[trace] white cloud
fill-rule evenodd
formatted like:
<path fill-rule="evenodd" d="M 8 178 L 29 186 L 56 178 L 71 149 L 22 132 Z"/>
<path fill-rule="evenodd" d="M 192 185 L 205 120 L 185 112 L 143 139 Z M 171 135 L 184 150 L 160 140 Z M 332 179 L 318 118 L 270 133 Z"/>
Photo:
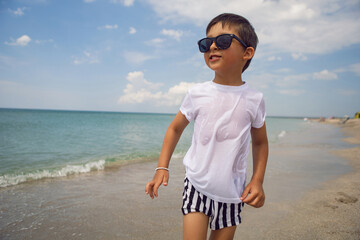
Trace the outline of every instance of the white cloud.
<path fill-rule="evenodd" d="M 257 88 L 269 88 L 269 86 L 275 86 L 281 88 L 287 89 L 289 90 L 284 90 L 280 93 L 289 95 L 291 94 L 294 95 L 302 93 L 303 92 L 297 92 L 291 89 L 296 88 L 304 85 L 307 82 L 313 80 L 334 80 L 338 79 L 338 75 L 333 71 L 325 70 L 318 72 L 311 73 L 293 74 L 289 74 L 293 71 L 290 69 L 281 69 L 275 73 L 271 74 L 267 73 L 268 74 L 258 74 L 252 75 L 248 77 L 248 82 Z"/>
<path fill-rule="evenodd" d="M 20 16 L 24 15 L 24 11 L 26 10 L 26 7 L 21 7 L 23 8 L 18 8 L 15 10 L 13 10 L 9 9 L 9 11 L 13 14 L 17 16 Z"/>
<path fill-rule="evenodd" d="M 360 76 L 360 63 L 355 63 L 357 64 L 353 64 L 349 66 L 349 70 L 354 73 L 358 76 Z"/>
<path fill-rule="evenodd" d="M 118 27 L 118 25 L 116 24 L 112 25 L 106 24 L 106 25 L 98 27 L 98 30 L 103 30 L 103 29 L 107 30 L 111 30 L 119 28 Z"/>
<path fill-rule="evenodd" d="M 306 61 L 307 59 L 307 58 L 304 54 L 300 53 L 293 53 L 291 54 L 293 59 L 296 60 Z"/>
<path fill-rule="evenodd" d="M 166 40 L 161 38 L 160 38 L 156 38 L 151 40 L 148 42 L 151 44 L 161 44 Z"/>
<path fill-rule="evenodd" d="M 14 46 L 27 46 L 28 44 L 31 40 L 31 39 L 28 35 L 24 35 L 15 40 L 13 39 L 11 39 L 11 42 L 7 42 L 6 40 L 5 44 L 7 45 Z"/>
<path fill-rule="evenodd" d="M 127 62 L 130 62 L 128 63 L 139 65 L 148 60 L 155 58 L 155 57 L 139 52 L 134 52 L 126 51 L 124 54 L 124 56 Z"/>
<path fill-rule="evenodd" d="M 161 94 L 160 92 L 154 93 L 151 91 L 155 91 L 162 85 L 158 83 L 156 84 L 155 84 L 148 81 L 144 78 L 144 76 L 143 72 L 139 71 L 134 71 L 136 72 L 132 72 L 128 73 L 127 77 L 127 81 L 129 82 L 124 90 L 124 95 L 119 98 L 118 102 L 119 104 L 126 103 L 141 103 L 147 100 L 159 99 Z"/>
<path fill-rule="evenodd" d="M 128 73 L 127 78 L 128 82 L 130 82 L 131 83 L 127 85 L 131 87 L 127 88 L 130 90 L 135 89 L 144 88 L 152 90 L 155 90 L 162 86 L 162 83 L 154 83 L 147 81 L 144 77 L 144 73 L 140 71 L 134 71 L 136 72 L 132 72 Z"/>
<path fill-rule="evenodd" d="M 97 53 L 91 53 L 88 51 L 83 51 L 83 55 L 79 56 L 73 56 L 73 64 L 77 65 L 84 64 L 91 64 L 100 63 L 100 61 L 97 55 Z"/>
<path fill-rule="evenodd" d="M 167 93 L 164 93 L 164 100 L 159 103 L 161 105 L 175 106 L 180 105 L 187 91 L 197 83 L 189 82 L 180 82 L 180 83 L 168 89 Z"/>
<path fill-rule="evenodd" d="M 292 69 L 288 68 L 282 68 L 278 69 L 274 72 L 281 73 L 288 73 L 292 72 Z"/>
<path fill-rule="evenodd" d="M 119 3 L 123 4 L 123 5 L 128 7 L 133 5 L 135 1 L 136 0 L 111 0 L 112 3 Z"/>
<path fill-rule="evenodd" d="M 138 104 L 151 102 L 156 105 L 161 106 L 173 106 L 180 105 L 182 100 L 186 93 L 189 88 L 194 85 L 194 83 L 184 82 L 179 83 L 179 84 L 169 88 L 167 92 L 163 92 L 158 89 L 163 85 L 160 83 L 153 83 L 145 79 L 144 72 L 139 71 L 128 73 L 127 79 L 128 83 L 123 91 L 123 95 L 118 99 L 118 104 Z"/>
<path fill-rule="evenodd" d="M 45 40 L 36 40 L 34 41 L 37 45 L 38 44 L 52 43 L 55 41 L 52 39 L 49 39 Z"/>
<path fill-rule="evenodd" d="M 54 41 L 53 39 L 39 40 L 32 40 L 28 35 L 24 35 L 15 40 L 11 38 L 11 41 L 9 42 L 6 41 L 5 43 L 6 45 L 15 46 L 26 46 L 32 41 L 37 44 L 53 43 Z"/>
<path fill-rule="evenodd" d="M 324 71 L 314 73 L 313 76 L 314 79 L 325 80 L 334 80 L 338 78 L 337 74 L 332 72 L 329 72 L 329 71 L 325 69 L 326 70 L 322 70 Z"/>
<path fill-rule="evenodd" d="M 219 14 L 225 12 L 233 12 L 245 16 L 253 23 L 260 40 L 260 44 L 269 45 L 273 49 L 291 54 L 296 53 L 293 57 L 302 60 L 306 60 L 306 55 L 311 54 L 322 54 L 332 52 L 351 45 L 360 43 L 360 21 L 357 20 L 360 13 L 359 1 L 327 0 L 286 0 L 274 1 L 252 0 L 243 0 L 240 5 L 238 0 L 199 0 L 195 1 L 191 0 L 147 0 L 157 14 L 165 21 L 171 21 L 175 23 L 184 22 L 190 22 L 194 24 L 205 28 L 206 24 L 214 17 Z M 203 10 L 206 5 L 206 11 Z"/>
<path fill-rule="evenodd" d="M 280 61 L 283 59 L 280 57 L 274 56 L 270 56 L 270 58 L 269 56 L 267 60 L 270 61 Z"/>
<path fill-rule="evenodd" d="M 296 86 L 300 84 L 301 82 L 311 80 L 311 74 L 305 73 L 306 74 L 288 75 L 282 76 L 278 76 L 278 79 L 275 80 L 275 84 L 280 87 L 287 87 L 285 88 Z"/>
<path fill-rule="evenodd" d="M 346 72 L 352 72 L 356 74 L 358 76 L 360 76 L 360 63 L 356 63 L 351 65 L 350 65 L 346 67 L 340 68 L 334 71 L 335 72 L 339 73 Z"/>
<path fill-rule="evenodd" d="M 95 0 L 82 0 L 86 3 L 90 3 L 95 2 Z"/>
<path fill-rule="evenodd" d="M 159 38 L 155 38 L 151 40 L 145 42 L 146 45 L 152 46 L 158 48 L 162 47 L 165 41 L 165 39 Z"/>
<path fill-rule="evenodd" d="M 305 3 L 297 1 L 288 1 L 283 3 L 286 10 L 287 11 L 280 11 L 279 14 L 275 15 L 275 18 L 280 21 L 283 20 L 287 21 L 291 20 L 306 19 L 311 19 L 315 17 L 315 11 Z"/>
<path fill-rule="evenodd" d="M 180 41 L 181 36 L 182 38 L 183 33 L 184 32 L 180 30 L 164 29 L 161 31 L 161 35 L 162 34 L 166 36 L 168 36 L 175 39 L 175 40 Z"/>
<path fill-rule="evenodd" d="M 130 27 L 129 30 L 129 34 L 135 34 L 137 32 L 135 28 L 134 27 Z"/>
<path fill-rule="evenodd" d="M 123 0 L 123 4 L 126 6 L 132 6 L 134 4 L 134 0 Z"/>

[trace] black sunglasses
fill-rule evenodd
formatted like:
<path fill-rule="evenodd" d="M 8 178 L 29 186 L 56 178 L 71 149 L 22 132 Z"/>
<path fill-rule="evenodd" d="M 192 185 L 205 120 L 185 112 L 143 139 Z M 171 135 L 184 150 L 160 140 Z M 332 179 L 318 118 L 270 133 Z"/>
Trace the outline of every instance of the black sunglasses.
<path fill-rule="evenodd" d="M 204 38 L 198 41 L 199 48 L 200 52 L 204 53 L 210 50 L 210 48 L 213 42 L 215 42 L 215 43 L 218 48 L 223 50 L 229 48 L 232 42 L 233 37 L 234 38 L 237 40 L 246 48 L 249 46 L 246 44 L 239 38 L 237 36 L 233 34 L 223 34 L 213 38 Z"/>

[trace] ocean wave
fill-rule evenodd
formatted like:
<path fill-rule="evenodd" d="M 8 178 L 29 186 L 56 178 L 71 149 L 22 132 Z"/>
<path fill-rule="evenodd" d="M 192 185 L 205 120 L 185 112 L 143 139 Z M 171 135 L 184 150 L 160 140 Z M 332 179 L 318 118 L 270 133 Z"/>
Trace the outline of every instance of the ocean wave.
<path fill-rule="evenodd" d="M 174 153 L 172 156 L 172 158 L 177 158 L 175 159 L 182 158 L 185 156 L 186 152 L 177 152 L 179 153 Z"/>
<path fill-rule="evenodd" d="M 0 177 L 0 187 L 6 187 L 15 185 L 26 182 L 43 179 L 48 178 L 52 178 L 63 177 L 76 174 L 86 173 L 97 170 L 97 171 L 105 169 L 105 160 L 98 160 L 100 161 L 86 163 L 81 165 L 68 165 L 60 169 L 48 170 L 39 170 L 34 172 L 17 174 L 7 174 Z"/>
<path fill-rule="evenodd" d="M 278 134 L 278 138 L 282 138 L 286 135 L 286 131 L 284 130 L 283 130 Z"/>

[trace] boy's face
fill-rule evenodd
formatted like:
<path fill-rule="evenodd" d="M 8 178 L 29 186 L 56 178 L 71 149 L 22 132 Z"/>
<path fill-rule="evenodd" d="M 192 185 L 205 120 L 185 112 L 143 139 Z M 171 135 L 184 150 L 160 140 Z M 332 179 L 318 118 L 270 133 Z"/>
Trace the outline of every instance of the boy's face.
<path fill-rule="evenodd" d="M 243 67 L 247 60 L 243 60 L 245 50 L 243 46 L 235 39 L 233 39 L 231 44 L 229 48 L 223 50 L 219 49 L 213 41 L 209 51 L 204 53 L 204 58 L 206 63 L 209 68 L 216 72 L 233 73 L 233 71 L 241 73 Z M 234 34 L 239 37 L 237 31 L 234 27 L 227 25 L 223 27 L 221 22 L 213 26 L 207 34 L 207 37 L 216 37 L 222 34 Z"/>

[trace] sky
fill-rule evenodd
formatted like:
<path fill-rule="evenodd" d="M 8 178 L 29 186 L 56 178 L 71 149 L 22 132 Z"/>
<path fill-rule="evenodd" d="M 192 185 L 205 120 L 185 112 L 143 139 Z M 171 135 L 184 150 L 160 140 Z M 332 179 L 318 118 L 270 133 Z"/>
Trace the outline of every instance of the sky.
<path fill-rule="evenodd" d="M 252 62 L 243 75 L 243 80 L 252 87 L 264 93 L 267 116 L 331 117 L 354 116 L 355 112 L 360 111 L 360 0 L 161 0 L 0 0 L 0 108 L 18 108 L 133 112 L 176 113 L 188 89 L 196 83 L 213 80 L 214 74 L 205 64 L 203 56 L 198 50 L 197 41 L 206 36 L 205 30 L 209 21 L 220 13 L 229 12 L 244 16 L 252 23 L 259 38 L 259 44 Z"/>

